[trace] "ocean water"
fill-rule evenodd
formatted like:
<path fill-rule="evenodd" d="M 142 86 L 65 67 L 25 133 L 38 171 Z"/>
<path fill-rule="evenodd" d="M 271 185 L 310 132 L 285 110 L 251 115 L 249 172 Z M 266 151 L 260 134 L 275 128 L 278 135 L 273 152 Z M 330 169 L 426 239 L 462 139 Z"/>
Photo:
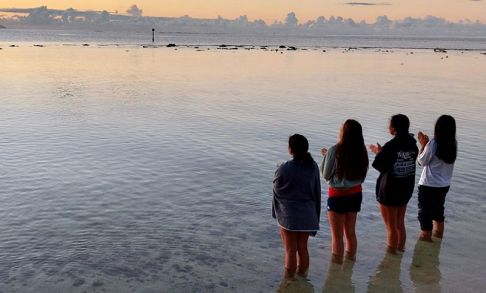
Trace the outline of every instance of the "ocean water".
<path fill-rule="evenodd" d="M 486 176 L 485 133 L 486 56 L 477 51 L 451 51 L 443 54 L 421 49 L 365 50 L 322 49 L 310 48 L 306 51 L 220 50 L 214 47 L 143 48 L 136 44 L 98 46 L 95 40 L 87 48 L 75 43 L 46 42 L 44 47 L 34 47 L 31 42 L 14 42 L 19 47 L 9 47 L 13 39 L 0 39 L 0 265 L 0 292 L 276 292 L 477 292 L 483 290 L 486 255 L 485 198 L 481 190 Z M 339 266 L 330 264 L 330 234 L 326 217 L 322 218 L 320 233 L 310 240 L 311 265 L 309 279 L 282 285 L 283 251 L 275 222 L 271 217 L 272 175 L 278 163 L 289 159 L 286 145 L 289 134 L 300 133 L 308 137 L 314 158 L 320 162 L 319 149 L 335 143 L 340 124 L 348 118 L 355 118 L 363 124 L 366 143 L 387 142 L 387 118 L 398 112 L 407 114 L 412 122 L 411 130 L 431 133 L 436 118 L 443 113 L 455 115 L 458 126 L 459 157 L 451 190 L 446 201 L 446 234 L 442 242 L 433 244 L 417 242 L 418 230 L 416 193 L 411 201 L 406 217 L 408 234 L 406 252 L 400 256 L 385 255 L 385 230 L 374 196 L 374 188 L 377 172 L 371 169 L 364 185 L 364 201 L 357 225 L 359 247 L 357 261 Z"/>
<path fill-rule="evenodd" d="M 322 36 L 311 35 L 247 34 L 215 33 L 187 33 L 158 31 L 155 33 L 155 43 L 161 45 L 172 43 L 180 45 L 266 45 L 277 46 L 281 45 L 305 47 L 353 47 L 418 49 L 442 48 L 460 50 L 486 50 L 486 36 L 469 37 L 451 36 L 406 36 L 402 35 L 376 36 L 357 35 L 351 36 L 332 35 Z M 0 29 L 0 42 L 7 42 L 14 43 L 18 42 L 77 43 L 89 43 L 125 45 L 148 43 L 152 42 L 152 31 L 139 28 L 129 31 L 46 29 L 42 30 L 34 29 Z"/>

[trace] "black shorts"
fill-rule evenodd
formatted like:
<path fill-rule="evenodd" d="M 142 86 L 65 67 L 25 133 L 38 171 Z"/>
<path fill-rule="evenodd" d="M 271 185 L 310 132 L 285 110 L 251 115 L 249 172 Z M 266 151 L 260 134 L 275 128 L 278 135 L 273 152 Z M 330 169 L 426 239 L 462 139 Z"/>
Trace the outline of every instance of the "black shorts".
<path fill-rule="evenodd" d="M 329 197 L 327 201 L 327 207 L 328 211 L 331 211 L 342 214 L 350 212 L 360 212 L 361 208 L 362 198 L 362 191 L 354 194 L 348 195 Z"/>
<path fill-rule="evenodd" d="M 420 185 L 418 188 L 418 218 L 421 226 L 421 230 L 426 231 L 431 231 L 433 227 L 433 221 L 443 222 L 445 219 L 444 215 L 444 211 L 445 197 L 449 190 L 449 187 L 432 187 Z"/>
<path fill-rule="evenodd" d="M 378 196 L 377 194 L 377 201 L 381 204 L 385 206 L 392 207 L 400 207 L 408 204 L 412 196 L 412 193 L 408 196 L 397 196 L 394 194 L 390 194 L 392 195 L 386 195 Z"/>

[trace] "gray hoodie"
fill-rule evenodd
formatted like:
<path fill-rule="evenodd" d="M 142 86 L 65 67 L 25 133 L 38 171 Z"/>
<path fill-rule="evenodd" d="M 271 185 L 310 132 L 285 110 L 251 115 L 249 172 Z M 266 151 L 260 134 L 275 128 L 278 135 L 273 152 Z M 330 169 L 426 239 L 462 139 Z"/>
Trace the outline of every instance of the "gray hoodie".
<path fill-rule="evenodd" d="M 309 232 L 314 236 L 319 229 L 319 225 L 321 206 L 321 191 L 319 169 L 314 161 L 311 165 L 291 160 L 281 165 L 276 171 L 273 183 L 273 194 L 272 215 L 277 221 L 280 226 L 286 230 L 293 231 Z"/>

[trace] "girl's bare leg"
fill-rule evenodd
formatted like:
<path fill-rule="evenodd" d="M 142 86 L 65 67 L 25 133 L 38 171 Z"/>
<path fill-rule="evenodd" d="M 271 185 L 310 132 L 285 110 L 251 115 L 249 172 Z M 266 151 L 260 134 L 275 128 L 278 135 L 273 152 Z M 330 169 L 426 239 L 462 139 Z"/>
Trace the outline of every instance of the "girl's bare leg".
<path fill-rule="evenodd" d="M 434 227 L 433 232 L 433 236 L 437 238 L 443 238 L 444 231 L 445 227 L 444 226 L 444 222 L 435 221 L 434 219 L 433 224 Z"/>
<path fill-rule="evenodd" d="M 402 252 L 405 250 L 406 238 L 405 216 L 407 206 L 408 205 L 400 206 L 397 210 L 397 233 L 398 237 L 397 242 L 397 249 Z"/>
<path fill-rule="evenodd" d="M 396 254 L 397 249 L 398 245 L 398 238 L 397 219 L 398 209 L 394 207 L 390 207 L 380 204 L 380 209 L 384 222 L 386 226 L 387 234 L 387 252 L 394 254 Z"/>
<path fill-rule="evenodd" d="M 297 248 L 298 256 L 297 273 L 299 276 L 306 277 L 308 272 L 310 260 L 309 262 L 309 255 L 307 245 L 308 243 L 309 233 L 302 232 L 298 234 Z"/>
<path fill-rule="evenodd" d="M 297 240 L 298 236 L 297 232 L 286 231 L 286 230 L 280 227 L 280 232 L 285 251 L 285 273 L 284 277 L 289 279 L 294 277 L 296 272 L 297 266 Z"/>
<path fill-rule="evenodd" d="M 355 260 L 356 258 L 357 246 L 357 240 L 355 228 L 356 227 L 357 213 L 346 213 L 345 216 L 344 228 L 344 232 L 346 237 L 346 258 L 350 260 Z"/>
<path fill-rule="evenodd" d="M 343 239 L 345 215 L 341 214 L 331 211 L 328 212 L 328 217 L 331 230 L 332 246 L 332 262 L 340 264 L 343 262 L 344 248 L 344 243 Z"/>

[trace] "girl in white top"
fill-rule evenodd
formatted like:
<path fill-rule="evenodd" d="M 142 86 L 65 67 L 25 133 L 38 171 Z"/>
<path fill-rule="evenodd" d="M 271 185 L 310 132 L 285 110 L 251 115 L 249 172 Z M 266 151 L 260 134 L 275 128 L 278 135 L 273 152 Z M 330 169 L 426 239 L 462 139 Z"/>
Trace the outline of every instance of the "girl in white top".
<path fill-rule="evenodd" d="M 431 141 L 423 132 L 418 132 L 418 138 L 421 146 L 419 155 L 417 160 L 419 165 L 424 166 L 419 183 L 418 202 L 419 211 L 418 216 L 421 228 L 420 240 L 432 242 L 432 236 L 442 238 L 444 230 L 444 210 L 445 198 L 450 186 L 453 173 L 454 164 L 457 156 L 456 125 L 454 118 L 448 115 L 443 115 L 436 121 L 434 137 Z"/>

